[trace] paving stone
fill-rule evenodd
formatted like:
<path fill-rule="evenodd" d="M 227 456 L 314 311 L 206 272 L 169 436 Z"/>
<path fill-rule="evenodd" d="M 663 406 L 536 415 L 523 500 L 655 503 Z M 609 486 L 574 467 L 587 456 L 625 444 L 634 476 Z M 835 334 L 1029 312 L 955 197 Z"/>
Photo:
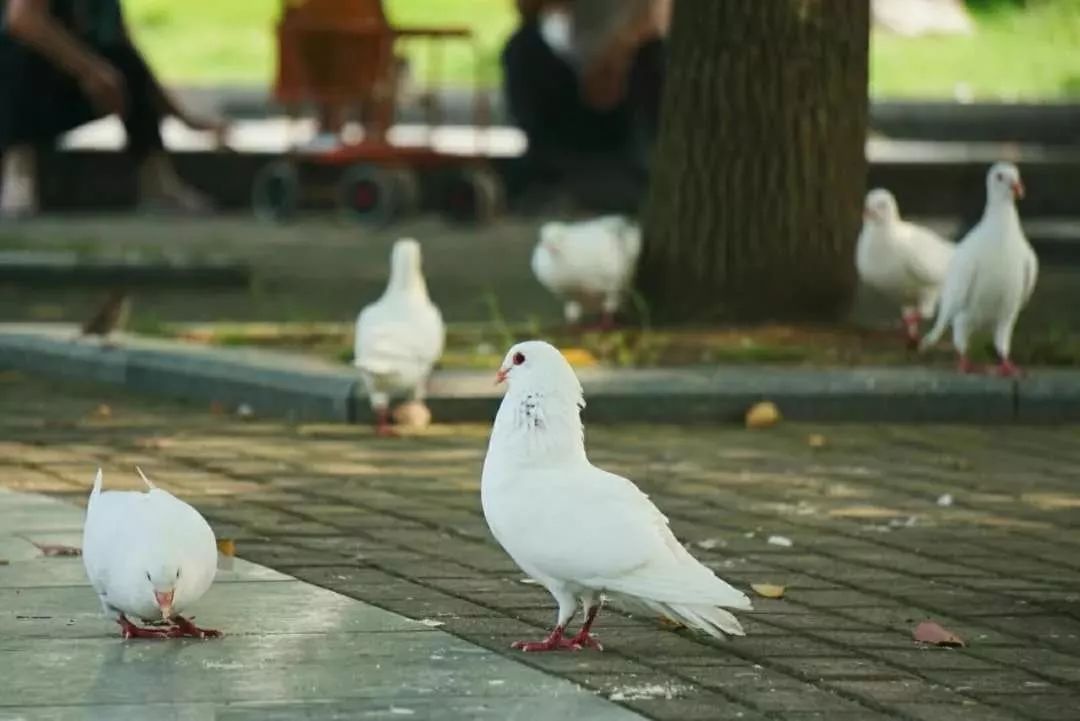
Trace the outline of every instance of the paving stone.
<path fill-rule="evenodd" d="M 509 649 L 510 641 L 547 634 L 555 606 L 544 588 L 521 583 L 524 575 L 489 536 L 478 506 L 478 469 L 486 440 L 487 426 L 438 427 L 431 436 L 378 442 L 366 429 L 227 420 L 165 404 L 110 396 L 114 419 L 131 419 L 128 426 L 85 421 L 101 400 L 100 392 L 69 389 L 58 403 L 53 389 L 31 381 L 0 388 L 0 486 L 40 485 L 42 491 L 83 503 L 94 466 L 145 461 L 208 514 L 214 526 L 237 541 L 239 556 L 260 560 L 302 580 L 428 623 L 544 674 L 573 680 L 605 699 L 621 690 L 619 703 L 658 719 L 733 718 L 810 721 L 1055 719 L 1080 706 L 1076 600 L 1080 571 L 1074 568 L 1076 519 L 1052 505 L 1068 502 L 1079 456 L 1071 451 L 1077 429 L 955 426 L 782 426 L 766 434 L 729 427 L 600 426 L 589 429 L 591 455 L 639 480 L 692 550 L 740 588 L 763 581 L 788 585 L 783 601 L 755 598 L 756 612 L 740 614 L 749 635 L 724 642 L 664 627 L 655 619 L 605 610 L 596 625 L 607 651 L 525 657 Z M 929 616 L 966 636 L 966 649 L 922 648 L 910 638 L 915 623 Z M 882 531 L 880 520 L 829 515 L 861 506 L 916 514 L 918 525 Z M 447 700 L 445 717 L 493 718 L 482 695 L 475 702 Z M 292 706 L 269 703 L 237 709 L 238 718 L 286 718 Z M 96 614 L 91 598 L 83 616 L 74 616 L 73 639 L 89 633 Z M 30 638 L 47 622 L 10 621 L 9 638 Z M 829 454 L 808 451 L 804 438 L 813 431 L 835 440 Z M 933 503 L 942 488 L 959 500 L 951 509 Z M 74 567 L 41 580 L 63 588 Z M 791 549 L 767 544 L 769 534 L 789 536 Z M 362 716 L 329 705 L 325 709 L 346 719 Z M 377 643 L 357 654 L 379 655 Z"/>

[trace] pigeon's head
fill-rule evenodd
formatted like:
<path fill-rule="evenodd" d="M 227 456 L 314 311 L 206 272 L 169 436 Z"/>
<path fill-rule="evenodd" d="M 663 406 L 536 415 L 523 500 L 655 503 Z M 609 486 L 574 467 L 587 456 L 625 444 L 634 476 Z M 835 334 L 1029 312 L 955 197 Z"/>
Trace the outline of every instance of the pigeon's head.
<path fill-rule="evenodd" d="M 171 617 L 176 588 L 182 577 L 182 570 L 180 564 L 174 561 L 160 561 L 149 564 L 145 574 L 145 578 L 152 593 L 156 604 L 161 611 L 163 619 L 167 619 Z"/>
<path fill-rule="evenodd" d="M 987 177 L 987 190 L 988 198 L 992 200 L 1013 202 L 1024 197 L 1025 190 L 1021 180 L 1019 169 L 1013 163 L 999 162 L 990 167 Z"/>
<path fill-rule="evenodd" d="M 396 241 L 393 247 L 391 255 L 391 268 L 393 273 L 399 269 L 419 270 L 421 266 L 421 250 L 419 242 L 411 238 L 404 238 Z"/>
<path fill-rule="evenodd" d="M 878 188 L 870 191 L 866 197 L 864 207 L 864 219 L 869 222 L 876 223 L 885 223 L 897 220 L 899 216 L 898 204 L 891 192 L 885 189 Z"/>
<path fill-rule="evenodd" d="M 391 255 L 391 261 L 389 290 L 394 293 L 405 293 L 411 295 L 421 294 L 426 296 L 426 288 L 421 269 L 421 248 L 419 242 L 410 238 L 404 238 L 395 242 Z"/>
<path fill-rule="evenodd" d="M 552 221 L 543 224 L 540 229 L 539 236 L 539 242 L 540 246 L 550 251 L 558 252 L 560 243 L 566 232 L 566 224 Z"/>
<path fill-rule="evenodd" d="M 508 351 L 496 376 L 496 383 L 507 382 L 512 389 L 523 389 L 529 391 L 572 394 L 576 399 L 581 397 L 581 385 L 573 369 L 560 351 L 545 341 L 526 341 L 515 345 Z"/>

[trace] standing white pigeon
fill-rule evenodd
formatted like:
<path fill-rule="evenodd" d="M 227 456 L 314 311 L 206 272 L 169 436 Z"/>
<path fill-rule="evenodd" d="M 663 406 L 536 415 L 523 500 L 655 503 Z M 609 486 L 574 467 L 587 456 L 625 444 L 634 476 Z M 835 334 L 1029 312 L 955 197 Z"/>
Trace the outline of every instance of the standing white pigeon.
<path fill-rule="evenodd" d="M 580 322 L 584 307 L 599 307 L 602 313 L 601 328 L 611 328 L 614 317 L 631 282 L 641 250 L 641 233 L 637 224 L 622 216 L 605 216 L 591 220 L 575 223 L 550 222 L 543 225 L 532 258 L 532 271 L 543 286 L 564 301 L 564 313 L 567 323 Z"/>
<path fill-rule="evenodd" d="M 200 599 L 213 583 L 217 567 L 217 548 L 214 533 L 204 518 L 190 505 L 154 485 L 139 471 L 148 488 L 146 492 L 122 491 L 102 491 L 103 472 L 99 469 L 89 498 L 83 535 L 83 561 L 90 583 L 100 598 L 104 611 L 120 624 L 123 638 L 159 638 L 188 636 L 202 638 L 221 636 L 219 631 L 197 627 L 180 613 Z M 165 627 L 147 628 L 136 626 L 128 617 L 168 622 Z"/>
<path fill-rule="evenodd" d="M 956 246 L 927 228 L 902 220 L 894 196 L 886 189 L 873 189 L 867 195 L 864 208 L 864 223 L 857 242 L 856 264 L 861 280 L 900 304 L 908 345 L 913 348 L 919 344 L 919 320 L 932 318 L 936 309 L 941 285 Z"/>
<path fill-rule="evenodd" d="M 998 374 L 1005 376 L 1016 376 L 1020 370 L 1009 360 L 1012 332 L 1021 309 L 1031 297 L 1038 275 L 1038 260 L 1022 229 L 1015 201 L 1025 194 L 1019 171 L 1014 164 L 999 162 L 991 167 L 986 178 L 987 198 L 983 216 L 962 240 L 949 267 L 943 288 L 940 309 L 934 326 L 922 341 L 921 348 L 926 349 L 937 342 L 948 325 L 952 324 L 954 345 L 959 357 L 959 369 L 963 372 L 974 371 L 967 354 L 971 335 L 984 329 L 993 331 L 995 348 L 999 357 Z"/>
<path fill-rule="evenodd" d="M 401 239 L 393 246 L 389 282 L 382 296 L 362 310 L 356 322 L 354 364 L 361 372 L 376 418 L 378 435 L 394 435 L 390 422 L 389 403 L 392 394 L 410 392 L 413 400 L 423 401 L 428 375 L 442 354 L 445 338 L 445 328 L 440 311 L 430 300 L 421 267 L 421 252 L 419 243 L 412 239 Z"/>
<path fill-rule="evenodd" d="M 515 643 L 512 647 L 531 652 L 600 646 L 590 632 L 602 594 L 645 608 L 716 637 L 745 634 L 736 617 L 720 607 L 751 610 L 750 600 L 691 556 L 669 529 L 667 519 L 630 480 L 594 467 L 586 456 L 580 412 L 584 405 L 582 388 L 572 368 L 558 350 L 542 341 L 529 341 L 512 346 L 498 372 L 497 382 L 507 381 L 509 387 L 497 413 L 483 470 L 481 491 L 484 514 L 493 535 L 524 572 L 545 586 L 559 604 L 556 627 L 544 641 Z M 581 601 L 585 618 L 581 631 L 570 639 L 565 637 L 566 628 Z"/>

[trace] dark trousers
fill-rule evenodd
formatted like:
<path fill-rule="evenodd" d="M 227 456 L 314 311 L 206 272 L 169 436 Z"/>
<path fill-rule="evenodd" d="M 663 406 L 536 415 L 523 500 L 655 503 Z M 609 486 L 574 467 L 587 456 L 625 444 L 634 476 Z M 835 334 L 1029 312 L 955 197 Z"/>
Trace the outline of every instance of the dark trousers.
<path fill-rule="evenodd" d="M 527 136 L 529 143 L 529 155 L 559 163 L 559 159 L 586 156 L 608 156 L 642 164 L 656 136 L 665 58 L 664 43 L 658 39 L 640 47 L 633 60 L 628 79 L 628 91 L 623 101 L 611 110 L 598 111 L 588 106 L 582 99 L 579 77 L 572 67 L 552 50 L 543 39 L 537 22 L 526 22 L 510 38 L 502 54 L 505 99 L 511 117 Z"/>
<path fill-rule="evenodd" d="M 48 146 L 61 134 L 102 116 L 79 87 L 75 79 L 53 65 L 39 53 L 7 37 L 0 36 L 0 152 L 7 147 L 20 144 Z M 128 151 L 137 161 L 163 148 L 160 132 L 161 111 L 157 90 L 148 67 L 136 49 L 127 43 L 93 49 L 111 64 L 124 79 L 126 94 L 126 113 L 122 119 L 126 130 Z"/>

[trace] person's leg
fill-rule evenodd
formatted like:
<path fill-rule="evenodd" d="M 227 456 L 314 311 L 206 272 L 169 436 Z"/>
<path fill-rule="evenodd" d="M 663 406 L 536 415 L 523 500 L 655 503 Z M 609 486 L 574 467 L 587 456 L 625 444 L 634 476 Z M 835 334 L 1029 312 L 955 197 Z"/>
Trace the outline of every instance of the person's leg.
<path fill-rule="evenodd" d="M 129 43 L 101 49 L 102 54 L 124 78 L 128 102 L 123 121 L 127 136 L 127 151 L 137 165 L 140 204 L 149 209 L 187 213 L 203 213 L 212 207 L 206 198 L 185 184 L 178 176 L 170 159 L 165 151 L 159 127 L 166 111 L 163 97 L 150 69 L 136 48 Z"/>

